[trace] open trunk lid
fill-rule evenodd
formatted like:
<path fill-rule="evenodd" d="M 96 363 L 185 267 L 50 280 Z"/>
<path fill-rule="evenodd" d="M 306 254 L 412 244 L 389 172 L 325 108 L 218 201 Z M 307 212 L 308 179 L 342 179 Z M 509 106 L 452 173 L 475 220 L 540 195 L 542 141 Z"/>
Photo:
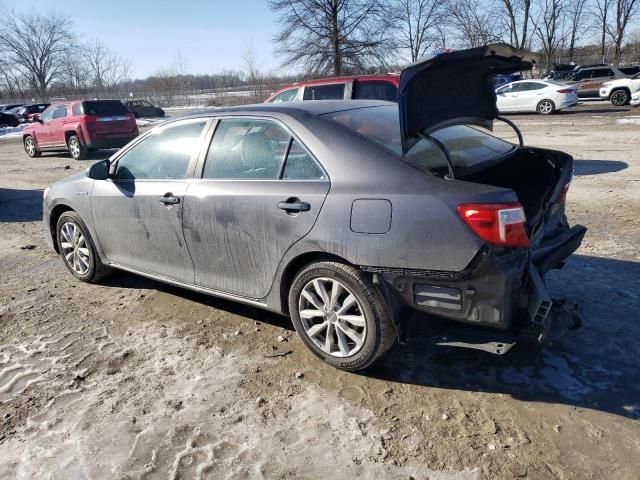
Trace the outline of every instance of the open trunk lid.
<path fill-rule="evenodd" d="M 496 95 L 492 80 L 495 75 L 512 73 L 531 70 L 536 62 L 535 55 L 521 52 L 506 44 L 496 44 L 471 49 L 444 53 L 415 63 L 401 72 L 398 101 L 403 152 L 407 153 L 413 140 L 448 126 L 459 124 L 473 124 L 491 129 L 493 120 L 499 115 L 496 103 Z"/>

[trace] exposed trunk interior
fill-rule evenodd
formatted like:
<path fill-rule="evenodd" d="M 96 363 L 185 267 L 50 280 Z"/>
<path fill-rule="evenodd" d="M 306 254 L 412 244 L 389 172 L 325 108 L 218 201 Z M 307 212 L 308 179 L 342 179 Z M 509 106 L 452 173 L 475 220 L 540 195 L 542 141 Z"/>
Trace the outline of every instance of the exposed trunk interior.
<path fill-rule="evenodd" d="M 539 222 L 542 216 L 544 207 L 556 186 L 563 178 L 567 178 L 566 167 L 571 165 L 571 157 L 557 152 L 527 148 L 520 148 L 512 155 L 501 162 L 475 173 L 462 177 L 457 178 L 461 180 L 508 188 L 516 193 L 520 202 L 523 206 L 527 219 L 530 228 L 534 228 Z"/>

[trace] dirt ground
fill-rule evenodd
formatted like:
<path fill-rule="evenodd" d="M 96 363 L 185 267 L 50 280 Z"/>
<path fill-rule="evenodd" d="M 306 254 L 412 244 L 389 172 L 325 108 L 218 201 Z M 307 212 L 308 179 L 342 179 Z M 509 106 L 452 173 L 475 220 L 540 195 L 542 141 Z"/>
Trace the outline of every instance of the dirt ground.
<path fill-rule="evenodd" d="M 0 139 L 0 478 L 105 479 L 169 478 L 288 479 L 350 478 L 381 479 L 638 479 L 640 475 L 640 123 L 640 109 L 615 109 L 603 104 L 591 104 L 552 117 L 512 116 L 524 132 L 526 144 L 566 150 L 576 158 L 574 181 L 568 195 L 568 218 L 590 228 L 582 246 L 564 268 L 549 277 L 553 297 L 564 298 L 564 307 L 556 309 L 551 339 L 541 350 L 519 344 L 503 357 L 480 352 L 431 345 L 432 320 L 420 318 L 412 325 L 409 344 L 396 347 L 381 363 L 360 374 L 342 373 L 323 364 L 305 349 L 286 318 L 149 281 L 126 273 L 117 273 L 98 286 L 77 282 L 43 242 L 40 223 L 42 189 L 55 180 L 86 168 L 92 161 L 77 162 L 62 153 L 31 160 L 23 153 L 19 139 Z"/>

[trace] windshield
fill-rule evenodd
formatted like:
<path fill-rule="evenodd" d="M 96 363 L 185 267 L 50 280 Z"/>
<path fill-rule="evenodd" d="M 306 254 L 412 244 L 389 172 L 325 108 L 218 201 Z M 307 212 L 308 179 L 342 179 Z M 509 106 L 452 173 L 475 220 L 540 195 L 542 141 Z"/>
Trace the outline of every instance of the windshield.
<path fill-rule="evenodd" d="M 500 157 L 513 150 L 517 146 L 472 127 L 461 125 L 444 128 L 435 132 L 431 135 L 444 145 L 448 151 L 454 169 L 466 169 L 477 166 Z M 395 104 L 328 113 L 323 116 L 349 128 L 369 140 L 386 148 L 401 157 L 402 149 L 398 108 Z M 448 170 L 447 160 L 441 149 L 431 140 L 423 138 L 413 142 L 403 159 L 423 172 L 442 173 Z"/>

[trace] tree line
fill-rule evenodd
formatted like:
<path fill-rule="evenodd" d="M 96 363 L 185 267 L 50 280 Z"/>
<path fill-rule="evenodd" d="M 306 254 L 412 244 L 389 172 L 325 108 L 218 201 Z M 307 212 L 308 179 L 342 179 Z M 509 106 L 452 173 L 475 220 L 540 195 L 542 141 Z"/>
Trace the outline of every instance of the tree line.
<path fill-rule="evenodd" d="M 5 20 L 0 27 L 0 97 L 23 98 L 30 96 L 45 99 L 55 95 L 111 93 L 117 91 L 177 91 L 248 87 L 252 89 L 256 99 L 263 98 L 269 87 L 308 77 L 365 73 L 396 70 L 430 53 L 449 48 L 467 48 L 495 42 L 507 42 L 518 48 L 540 53 L 542 73 L 552 68 L 554 63 L 625 63 L 640 62 L 640 32 L 637 21 L 640 13 L 640 0 L 267 0 L 276 18 L 278 30 L 274 37 L 276 53 L 288 70 L 301 72 L 287 77 L 276 74 L 268 75 L 260 68 L 261 62 L 251 45 L 246 45 L 242 58 L 243 68 L 204 75 L 190 75 L 186 62 L 178 52 L 171 65 L 159 69 L 148 78 L 131 80 L 132 60 L 114 53 L 98 39 L 85 40 L 75 35 L 72 18 L 54 13 L 4 13 Z"/>

